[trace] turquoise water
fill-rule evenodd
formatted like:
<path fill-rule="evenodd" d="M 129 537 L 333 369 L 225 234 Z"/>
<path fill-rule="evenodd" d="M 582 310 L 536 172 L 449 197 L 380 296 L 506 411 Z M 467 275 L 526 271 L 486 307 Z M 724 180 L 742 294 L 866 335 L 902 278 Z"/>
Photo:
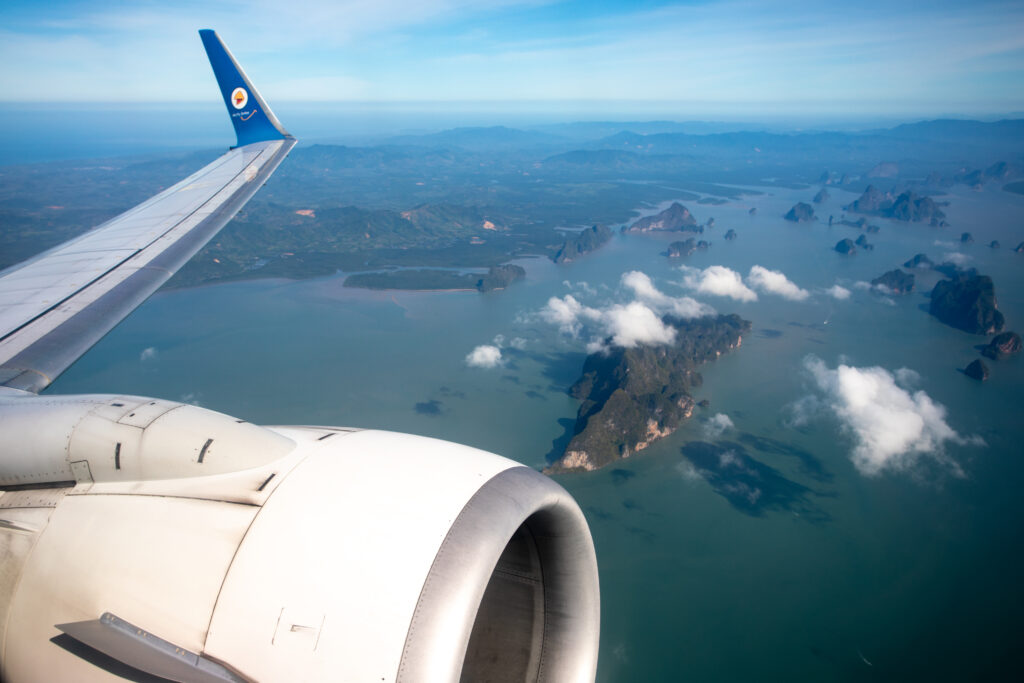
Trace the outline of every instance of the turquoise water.
<path fill-rule="evenodd" d="M 802 303 L 764 295 L 751 304 L 702 295 L 719 312 L 736 312 L 755 323 L 742 348 L 707 366 L 698 396 L 712 403 L 678 431 L 615 469 L 557 477 L 585 509 L 597 544 L 602 584 L 601 681 L 748 680 L 1005 680 L 1022 633 L 1016 611 L 1024 602 L 1018 578 L 1024 527 L 1017 494 L 1022 484 L 1024 360 L 992 361 L 990 382 L 977 384 L 958 373 L 985 340 L 942 325 L 922 310 L 936 275 L 919 273 L 916 293 L 891 299 L 854 288 L 922 251 L 938 261 L 967 230 L 977 242 L 958 250 L 992 278 L 1010 329 L 1024 329 L 1023 256 L 1011 251 L 1024 237 L 1024 196 L 956 188 L 947 211 L 953 226 L 942 230 L 881 220 L 874 251 L 843 257 L 830 250 L 838 239 L 857 236 L 851 228 L 789 224 L 780 217 L 794 202 L 814 196 L 811 190 L 768 190 L 719 207 L 686 202 L 699 220 L 716 217 L 712 248 L 684 260 L 692 268 L 723 264 L 745 274 L 754 263 L 782 272 L 813 295 Z M 340 277 L 301 282 L 255 281 L 157 293 L 54 384 L 52 392 L 123 392 L 185 400 L 264 424 L 327 424 L 387 428 L 469 443 L 540 468 L 571 426 L 578 404 L 564 393 L 581 369 L 585 339 L 566 338 L 536 315 L 550 297 L 572 292 L 590 306 L 627 300 L 618 283 L 623 272 L 642 269 L 667 294 L 682 295 L 680 271 L 662 253 L 671 237 L 627 234 L 578 262 L 559 266 L 540 260 L 525 261 L 527 280 L 493 294 L 370 292 L 344 289 Z M 798 428 L 788 426 L 792 403 L 816 390 L 802 363 L 810 353 L 827 362 L 917 371 L 919 388 L 947 408 L 947 422 L 962 435 L 979 435 L 986 446 L 946 444 L 944 453 L 961 465 L 962 477 L 926 458 L 913 471 L 865 477 L 848 458 L 854 444 L 827 415 Z M 720 436 L 755 462 L 763 495 L 753 506 L 731 497 L 725 483 L 693 475 L 683 450 L 699 460 L 691 442 L 707 441 L 705 420 L 716 413 L 728 414 L 736 428 Z M 477 345 L 490 343 L 503 335 L 505 366 L 492 369 L 469 368 L 463 359 Z M 835 189 L 819 215 L 835 214 L 854 197 Z M 818 292 L 838 282 L 854 291 L 849 301 L 837 301 Z M 731 227 L 739 236 L 733 243 L 720 238 Z M 1003 242 L 1001 251 L 985 247 L 992 238 Z M 522 351 L 508 346 L 517 337 L 526 341 Z"/>

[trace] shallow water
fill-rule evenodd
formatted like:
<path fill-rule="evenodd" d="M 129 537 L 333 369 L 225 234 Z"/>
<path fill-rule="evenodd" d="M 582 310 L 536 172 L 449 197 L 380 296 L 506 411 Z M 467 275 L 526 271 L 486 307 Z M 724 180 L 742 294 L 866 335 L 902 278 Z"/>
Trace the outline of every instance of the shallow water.
<path fill-rule="evenodd" d="M 702 368 L 705 384 L 695 394 L 712 402 L 672 436 L 612 469 L 557 477 L 585 509 L 597 544 L 602 582 L 602 644 L 599 681 L 722 680 L 952 680 L 1005 678 L 1022 631 L 1013 609 L 1024 599 L 1018 578 L 1023 526 L 1017 495 L 1022 482 L 1024 360 L 991 362 L 992 378 L 982 385 L 958 373 L 986 339 L 948 328 L 926 313 L 928 292 L 938 276 L 919 272 L 916 293 L 896 298 L 856 289 L 853 283 L 872 279 L 922 251 L 938 262 L 946 252 L 960 251 L 993 280 L 1010 330 L 1024 327 L 1023 256 L 1011 251 L 1024 237 L 1024 196 L 957 187 L 949 196 L 949 229 L 876 220 L 882 232 L 867 237 L 877 248 L 845 258 L 831 250 L 837 241 L 858 231 L 826 222 L 854 197 L 837 189 L 819 213 L 826 221 L 798 226 L 780 218 L 795 201 L 808 201 L 817 190 L 767 190 L 718 207 L 684 202 L 701 222 L 714 215 L 713 246 L 682 261 L 692 267 L 724 264 L 745 274 L 754 263 L 782 272 L 813 295 L 802 303 L 764 295 L 751 304 L 704 296 L 719 312 L 736 312 L 755 323 L 740 349 Z M 643 270 L 667 294 L 682 295 L 680 271 L 661 253 L 676 235 L 620 235 L 599 251 L 566 266 L 526 260 L 527 279 L 501 292 L 408 293 L 346 290 L 338 277 L 299 282 L 255 281 L 157 293 L 56 382 L 50 392 L 122 392 L 185 400 L 261 423 L 331 424 L 394 429 L 464 442 L 541 467 L 563 442 L 578 405 L 565 392 L 581 371 L 585 339 L 566 338 L 536 315 L 548 298 L 571 292 L 590 306 L 627 298 L 618 281 L 627 270 Z M 912 369 L 921 375 L 917 387 L 947 408 L 947 423 L 961 435 L 982 437 L 987 446 L 946 444 L 945 455 L 961 466 L 964 477 L 926 457 L 911 471 L 865 477 L 850 462 L 853 442 L 825 415 L 797 429 L 787 426 L 790 404 L 814 391 L 803 361 L 811 353 L 827 363 Z M 713 470 L 715 449 L 699 442 L 715 443 L 742 458 L 762 494 L 754 501 L 738 492 L 724 470 L 716 477 L 696 475 L 691 465 Z M 503 368 L 469 368 L 465 355 L 503 335 Z M 705 421 L 717 412 L 729 415 L 736 428 L 709 439 Z M 841 302 L 820 293 L 837 282 L 854 292 Z M 973 232 L 975 245 L 953 246 L 962 231 Z M 721 238 L 730 227 L 739 234 L 733 243 Z M 515 337 L 526 341 L 522 351 L 508 346 Z M 1000 251 L 985 246 L 992 238 L 1003 242 Z"/>

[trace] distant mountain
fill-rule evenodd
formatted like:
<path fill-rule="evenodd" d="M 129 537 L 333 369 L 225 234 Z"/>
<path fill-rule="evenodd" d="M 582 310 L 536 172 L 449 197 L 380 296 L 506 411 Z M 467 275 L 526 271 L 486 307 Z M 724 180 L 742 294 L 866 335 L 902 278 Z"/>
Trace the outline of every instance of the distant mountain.
<path fill-rule="evenodd" d="M 869 131 L 868 134 L 873 135 L 946 144 L 952 141 L 998 146 L 1009 141 L 1016 141 L 1018 146 L 1024 139 L 1024 119 L 1015 119 L 986 122 L 971 120 L 941 119 L 899 125 L 893 128 Z"/>
<path fill-rule="evenodd" d="M 666 132 L 648 133 L 626 129 L 581 145 L 586 149 L 628 151 L 651 157 L 681 155 L 711 164 L 742 164 L 748 167 L 766 166 L 784 168 L 818 163 L 827 166 L 840 160 L 854 173 L 920 178 L 927 175 L 939 164 L 943 173 L 953 175 L 957 169 L 948 163 L 953 159 L 961 159 L 974 166 L 990 167 L 1000 161 L 1024 155 L 1024 120 L 1010 120 L 993 123 L 970 121 L 939 121 L 908 124 L 889 129 L 858 132 L 800 132 L 787 134 L 762 131 L 736 131 L 696 134 L 689 132 Z M 994 168 L 996 178 L 1002 170 Z"/>
<path fill-rule="evenodd" d="M 551 156 L 544 160 L 545 165 L 557 165 L 561 164 L 574 165 L 627 166 L 631 167 L 644 165 L 648 161 L 635 152 L 629 151 L 607 150 L 575 150 Z"/>
<path fill-rule="evenodd" d="M 609 137 L 623 131 L 628 131 L 645 135 L 664 133 L 682 133 L 694 135 L 742 131 L 762 131 L 767 129 L 764 125 L 751 122 L 716 122 L 694 121 L 679 122 L 671 121 L 631 121 L 615 122 L 607 121 L 605 122 L 578 122 L 532 126 L 530 130 L 536 130 L 579 141 L 591 141 Z"/>
<path fill-rule="evenodd" d="M 446 130 L 431 134 L 398 136 L 386 139 L 385 143 L 389 145 L 407 145 L 431 147 L 456 147 L 469 150 L 518 149 L 537 147 L 566 146 L 567 139 L 559 136 L 537 131 L 527 131 L 501 126 L 491 127 L 464 127 Z"/>

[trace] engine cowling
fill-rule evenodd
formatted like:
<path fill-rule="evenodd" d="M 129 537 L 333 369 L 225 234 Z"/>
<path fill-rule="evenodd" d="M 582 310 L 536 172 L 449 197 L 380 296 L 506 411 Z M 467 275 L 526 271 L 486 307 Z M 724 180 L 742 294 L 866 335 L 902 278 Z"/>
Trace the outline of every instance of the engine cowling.
<path fill-rule="evenodd" d="M 387 432 L 311 427 L 259 427 L 194 406 L 123 396 L 27 397 L 6 397 L 0 425 L 0 622 L 4 681 L 115 680 L 140 671 L 174 680 L 511 681 L 593 681 L 596 669 L 599 623 L 598 571 L 589 529 L 575 501 L 551 479 L 500 456 L 438 440 Z"/>

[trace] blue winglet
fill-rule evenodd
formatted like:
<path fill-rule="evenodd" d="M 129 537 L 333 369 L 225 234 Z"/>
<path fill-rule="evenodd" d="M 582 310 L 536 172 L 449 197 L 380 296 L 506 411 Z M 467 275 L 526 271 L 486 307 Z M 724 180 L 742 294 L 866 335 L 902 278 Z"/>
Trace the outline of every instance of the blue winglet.
<path fill-rule="evenodd" d="M 291 137 L 274 115 L 225 45 L 213 30 L 203 29 L 199 33 L 221 91 L 237 136 L 237 147 L 261 141 L 277 140 Z"/>

